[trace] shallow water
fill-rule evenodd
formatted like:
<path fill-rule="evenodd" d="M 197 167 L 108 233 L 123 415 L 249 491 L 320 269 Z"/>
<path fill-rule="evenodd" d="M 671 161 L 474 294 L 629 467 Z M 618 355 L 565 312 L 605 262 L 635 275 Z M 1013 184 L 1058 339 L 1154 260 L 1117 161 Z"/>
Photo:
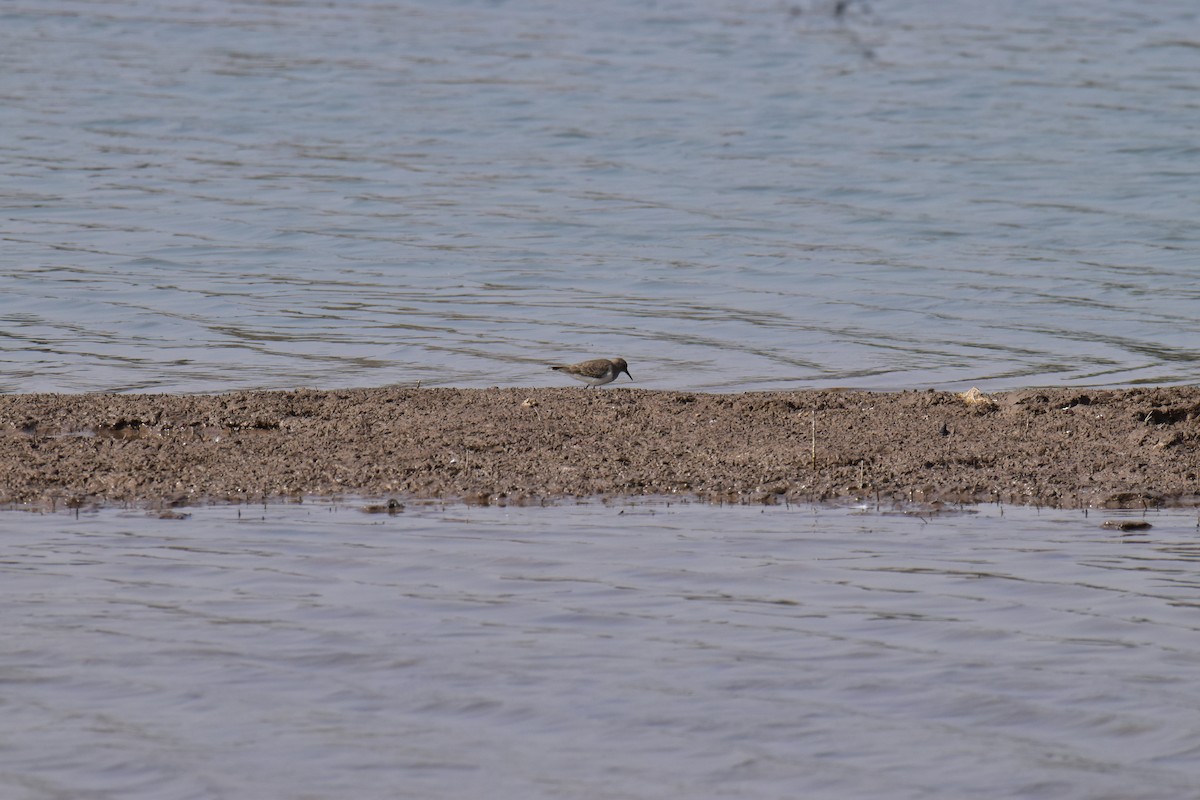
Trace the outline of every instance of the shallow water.
<path fill-rule="evenodd" d="M 1182 383 L 1200 380 L 1196 278 L 1200 9 L 1192 0 L 1081 0 L 951 4 L 852 2 L 841 19 L 826 0 L 706 0 L 658 3 L 458 2 L 213 2 L 69 0 L 4 4 L 0 23 L 0 391 L 198 391 L 305 386 L 559 384 L 544 364 L 618 353 L 643 387 L 718 390 L 844 385 L 872 388 Z"/>
<path fill-rule="evenodd" d="M 1150 513 L 1153 529 L 1133 534 L 1104 529 L 1098 514 L 983 507 L 975 512 L 923 515 L 806 507 L 764 509 L 654 504 L 543 509 L 412 506 L 395 516 L 365 514 L 350 506 L 312 504 L 197 508 L 177 522 L 111 510 L 82 516 L 0 513 L 5 634 L 0 643 L 0 785 L 6 798 L 465 798 L 888 797 L 1182 798 L 1200 795 L 1200 624 L 1200 547 L 1195 513 Z"/>

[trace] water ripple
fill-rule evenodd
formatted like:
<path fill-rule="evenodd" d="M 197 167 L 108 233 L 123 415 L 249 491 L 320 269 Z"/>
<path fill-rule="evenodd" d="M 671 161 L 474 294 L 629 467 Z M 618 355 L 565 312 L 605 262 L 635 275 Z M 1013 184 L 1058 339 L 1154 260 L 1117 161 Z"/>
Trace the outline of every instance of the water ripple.
<path fill-rule="evenodd" d="M 580 9 L 539 0 L 521 5 L 212 3 L 203 6 L 144 0 L 122 5 L 86 2 L 8 7 L 0 34 L 0 95 L 5 99 L 0 230 L 0 391 L 211 391 L 247 387 L 378 385 L 400 381 L 466 386 L 548 382 L 542 364 L 591 355 L 625 355 L 648 387 L 722 390 L 848 384 L 867 388 L 1182 383 L 1200 381 L 1195 345 L 1196 147 L 1191 138 L 1200 50 L 1179 34 L 1199 21 L 1191 2 L 1156 0 L 1152 14 L 1125 0 L 949 11 L 851 2 L 839 18 L 830 2 L 706 2 L 667 10 L 624 1 Z"/>
<path fill-rule="evenodd" d="M 746 509 L 664 504 L 546 509 L 411 506 L 395 516 L 366 515 L 345 505 L 194 508 L 186 521 L 111 511 L 72 516 L 5 513 L 1 595 L 11 623 L 0 652 L 0 674 L 11 689 L 3 722 L 12 744 L 0 754 L 1 781 L 31 799 L 103 791 L 129 798 L 240 794 L 399 796 L 629 796 L 687 795 L 956 797 L 1042 794 L 1146 798 L 1194 796 L 1200 784 L 1194 758 L 1200 697 L 1193 687 L 1199 595 L 1194 514 L 1153 513 L 1153 528 L 1131 534 L 1102 529 L 1093 514 L 992 508 L 970 513 L 894 514 L 807 508 Z"/>

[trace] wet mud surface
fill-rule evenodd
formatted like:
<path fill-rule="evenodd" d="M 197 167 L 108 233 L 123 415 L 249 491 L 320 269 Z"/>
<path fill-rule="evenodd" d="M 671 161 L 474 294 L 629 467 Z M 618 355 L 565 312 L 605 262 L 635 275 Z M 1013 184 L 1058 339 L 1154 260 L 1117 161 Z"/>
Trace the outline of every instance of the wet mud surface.
<path fill-rule="evenodd" d="M 1022 390 L 982 398 L 930 391 L 887 393 L 816 391 L 710 394 L 619 389 L 376 389 L 181 395 L 0 395 L 0 503 L 74 507 L 120 503 L 167 506 L 216 501 L 245 502 L 317 495 L 362 495 L 389 498 L 440 498 L 482 503 L 536 503 L 576 497 L 684 496 L 715 502 L 764 503 L 822 501 L 998 503 L 1132 508 L 1199 504 L 1200 389 L 1187 387 L 1113 390 Z"/>

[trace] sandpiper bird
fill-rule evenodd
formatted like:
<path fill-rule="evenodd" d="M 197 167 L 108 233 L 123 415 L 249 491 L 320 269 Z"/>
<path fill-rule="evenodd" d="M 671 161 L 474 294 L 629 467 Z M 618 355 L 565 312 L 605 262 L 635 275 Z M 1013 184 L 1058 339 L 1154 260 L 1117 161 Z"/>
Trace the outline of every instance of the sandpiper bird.
<path fill-rule="evenodd" d="M 621 358 L 612 359 L 595 359 L 569 365 L 551 366 L 552 370 L 560 371 L 579 381 L 586 383 L 589 388 L 609 383 L 615 380 L 618 375 L 623 372 L 633 380 L 625 360 Z"/>

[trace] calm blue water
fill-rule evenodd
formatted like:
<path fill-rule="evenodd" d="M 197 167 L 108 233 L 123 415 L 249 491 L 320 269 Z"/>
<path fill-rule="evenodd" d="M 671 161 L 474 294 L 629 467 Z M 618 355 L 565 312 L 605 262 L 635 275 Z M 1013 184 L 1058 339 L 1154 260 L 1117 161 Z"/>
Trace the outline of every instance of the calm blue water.
<path fill-rule="evenodd" d="M 846 385 L 871 388 L 1173 383 L 1200 381 L 1197 248 L 1200 205 L 1200 7 L 1192 0 L 1017 0 L 947 4 L 852 1 L 840 20 L 826 0 L 407 2 L 14 1 L 0 5 L 0 391 L 217 391 L 243 387 L 558 384 L 545 363 L 622 354 L 642 387 L 720 390 Z"/>
<path fill-rule="evenodd" d="M 459 800 L 463 798 L 746 798 L 1175 800 L 1200 796 L 1200 536 L 1194 511 L 1151 514 L 1152 530 L 1130 535 L 1101 528 L 1098 514 L 987 508 L 942 516 L 862 514 L 851 510 L 642 505 L 515 509 L 413 507 L 394 517 L 361 514 L 351 507 L 305 505 L 197 508 L 190 519 L 166 522 L 116 510 L 83 516 L 0 513 L 4 549 L 0 567 L 0 792 L 6 800 L 275 798 Z"/>

